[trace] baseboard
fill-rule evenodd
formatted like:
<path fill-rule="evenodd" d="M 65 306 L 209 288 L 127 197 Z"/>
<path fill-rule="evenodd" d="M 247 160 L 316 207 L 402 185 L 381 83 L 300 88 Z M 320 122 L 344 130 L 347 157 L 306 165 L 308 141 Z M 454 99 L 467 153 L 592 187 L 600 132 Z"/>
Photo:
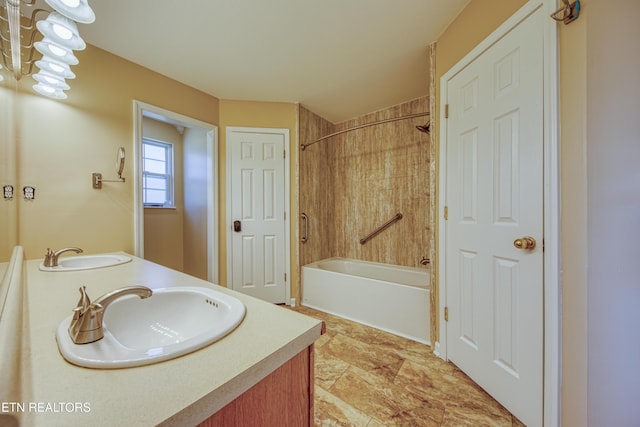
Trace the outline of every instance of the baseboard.
<path fill-rule="evenodd" d="M 440 342 L 438 341 L 436 341 L 433 347 L 433 354 L 442 359 L 446 361 L 446 360 L 445 356 L 444 358 L 440 351 Z"/>

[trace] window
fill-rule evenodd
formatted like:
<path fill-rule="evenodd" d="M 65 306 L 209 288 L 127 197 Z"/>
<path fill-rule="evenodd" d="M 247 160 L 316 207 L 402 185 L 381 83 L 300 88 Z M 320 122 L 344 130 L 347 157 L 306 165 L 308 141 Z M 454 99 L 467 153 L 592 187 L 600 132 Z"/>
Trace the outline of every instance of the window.
<path fill-rule="evenodd" d="M 143 138 L 142 145 L 143 175 L 143 203 L 145 207 L 165 207 L 174 208 L 173 173 L 173 144 Z"/>

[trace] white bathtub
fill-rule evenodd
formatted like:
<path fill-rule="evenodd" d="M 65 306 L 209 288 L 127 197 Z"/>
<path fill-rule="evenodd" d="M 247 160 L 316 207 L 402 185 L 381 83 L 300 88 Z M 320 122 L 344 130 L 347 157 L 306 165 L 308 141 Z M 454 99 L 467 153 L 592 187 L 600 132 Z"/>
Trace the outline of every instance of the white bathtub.
<path fill-rule="evenodd" d="M 302 305 L 358 322 L 407 338 L 430 345 L 429 328 L 430 317 L 429 270 L 340 258 L 330 258 L 302 266 Z"/>

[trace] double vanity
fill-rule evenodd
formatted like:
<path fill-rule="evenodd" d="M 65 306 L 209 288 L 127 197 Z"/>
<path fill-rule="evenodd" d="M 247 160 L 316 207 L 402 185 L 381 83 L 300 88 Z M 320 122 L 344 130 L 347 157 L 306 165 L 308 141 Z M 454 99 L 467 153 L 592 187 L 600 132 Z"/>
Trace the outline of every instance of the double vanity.
<path fill-rule="evenodd" d="M 10 381 L 13 385 L 0 401 L 11 404 L 0 416 L 0 422 L 13 416 L 23 426 L 122 425 L 190 425 L 221 426 L 244 425 L 311 425 L 313 421 L 313 343 L 321 334 L 323 322 L 123 253 L 107 254 L 126 261 L 96 268 L 91 264 L 105 260 L 78 256 L 74 262 L 67 262 L 68 271 L 42 268 L 42 259 L 23 260 L 19 249 L 8 264 L 0 265 L 0 272 L 5 271 L 4 294 L 6 301 L 0 322 L 0 340 L 16 348 L 3 350 L 2 357 L 12 357 L 19 372 L 9 372 L 2 366 L 0 381 Z M 74 322 L 89 330 L 81 317 L 95 314 L 90 310 L 98 310 L 103 338 L 93 341 L 94 335 L 80 334 L 89 344 L 76 344 L 70 331 Z M 17 329 L 9 337 L 12 327 L 5 322 L 14 322 Z M 10 305 L 21 301 L 22 311 Z M 6 276 L 13 271 L 13 284 Z"/>

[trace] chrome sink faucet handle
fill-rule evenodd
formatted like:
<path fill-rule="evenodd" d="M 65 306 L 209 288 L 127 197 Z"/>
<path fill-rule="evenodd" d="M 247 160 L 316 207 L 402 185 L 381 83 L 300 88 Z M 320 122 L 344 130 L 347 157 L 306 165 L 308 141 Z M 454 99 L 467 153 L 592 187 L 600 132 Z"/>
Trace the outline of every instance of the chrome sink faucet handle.
<path fill-rule="evenodd" d="M 148 298 L 153 294 L 152 290 L 144 286 L 133 286 L 120 288 L 107 293 L 100 297 L 93 304 L 86 292 L 86 286 L 79 288 L 81 296 L 76 307 L 72 310 L 74 314 L 68 329 L 70 336 L 75 344 L 86 344 L 100 340 L 104 337 L 104 332 L 102 324 L 105 310 L 112 302 L 121 297 L 127 295 L 137 295 L 141 298 Z"/>
<path fill-rule="evenodd" d="M 54 267 L 58 266 L 58 257 L 63 253 L 72 251 L 78 253 L 82 253 L 83 251 L 82 249 L 74 247 L 70 247 L 68 248 L 64 248 L 56 251 L 52 251 L 49 247 L 45 255 L 44 262 L 44 267 Z"/>

